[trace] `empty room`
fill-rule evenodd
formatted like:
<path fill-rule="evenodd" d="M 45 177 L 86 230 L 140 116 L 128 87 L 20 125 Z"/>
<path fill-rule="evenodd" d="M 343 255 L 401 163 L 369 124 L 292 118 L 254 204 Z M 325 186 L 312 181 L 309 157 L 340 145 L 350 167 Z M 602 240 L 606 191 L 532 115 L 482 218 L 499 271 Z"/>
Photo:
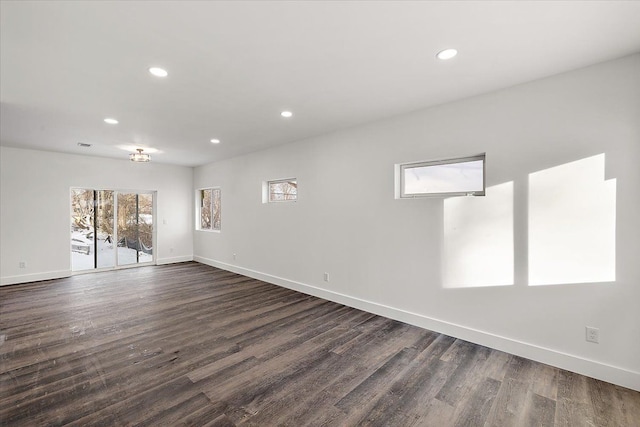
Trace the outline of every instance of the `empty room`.
<path fill-rule="evenodd" d="M 0 425 L 5 426 L 623 426 L 640 427 L 640 1 L 12 1 L 0 0 Z"/>

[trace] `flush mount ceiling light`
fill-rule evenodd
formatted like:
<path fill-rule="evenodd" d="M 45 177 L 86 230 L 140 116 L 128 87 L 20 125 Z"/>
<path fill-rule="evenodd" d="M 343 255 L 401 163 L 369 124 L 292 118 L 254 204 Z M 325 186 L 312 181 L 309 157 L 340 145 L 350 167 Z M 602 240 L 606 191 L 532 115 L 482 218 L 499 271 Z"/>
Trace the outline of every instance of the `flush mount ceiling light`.
<path fill-rule="evenodd" d="M 293 116 L 293 113 L 290 111 L 282 111 L 281 114 L 281 116 L 285 118 L 289 118 Z"/>
<path fill-rule="evenodd" d="M 143 149 L 139 148 L 135 150 L 138 152 L 136 153 L 131 153 L 129 156 L 130 160 L 134 162 L 149 162 L 150 160 L 150 155 L 145 153 L 143 153 Z"/>
<path fill-rule="evenodd" d="M 214 144 L 219 144 L 220 142 L 220 140 L 218 139 L 214 139 L 216 138 L 210 140 L 210 142 Z"/>
<path fill-rule="evenodd" d="M 153 75 L 157 77 L 166 77 L 168 76 L 168 72 L 165 69 L 157 67 L 151 67 L 150 69 L 149 67 L 149 72 Z"/>
<path fill-rule="evenodd" d="M 447 60 L 452 58 L 456 56 L 458 52 L 456 49 L 451 48 L 440 51 L 436 56 L 436 57 L 441 60 Z"/>
<path fill-rule="evenodd" d="M 104 121 L 106 123 L 114 125 L 119 123 L 118 120 L 117 120 L 113 118 L 105 118 Z"/>

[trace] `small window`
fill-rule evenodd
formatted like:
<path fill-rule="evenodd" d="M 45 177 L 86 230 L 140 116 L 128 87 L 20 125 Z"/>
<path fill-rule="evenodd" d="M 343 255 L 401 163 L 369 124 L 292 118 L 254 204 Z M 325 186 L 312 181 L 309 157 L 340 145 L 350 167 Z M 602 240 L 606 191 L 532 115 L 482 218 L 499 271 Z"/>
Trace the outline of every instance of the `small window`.
<path fill-rule="evenodd" d="M 485 153 L 477 156 L 445 160 L 411 163 L 399 165 L 400 179 L 400 197 L 407 198 L 430 196 L 459 196 L 466 195 L 485 196 Z"/>
<path fill-rule="evenodd" d="M 297 179 L 285 179 L 287 180 L 268 181 L 267 185 L 268 195 L 268 202 L 295 201 L 297 200 Z"/>
<path fill-rule="evenodd" d="M 198 190 L 199 210 L 199 230 L 215 230 L 219 231 L 221 228 L 221 190 L 218 188 L 213 188 L 211 189 L 204 189 Z"/>

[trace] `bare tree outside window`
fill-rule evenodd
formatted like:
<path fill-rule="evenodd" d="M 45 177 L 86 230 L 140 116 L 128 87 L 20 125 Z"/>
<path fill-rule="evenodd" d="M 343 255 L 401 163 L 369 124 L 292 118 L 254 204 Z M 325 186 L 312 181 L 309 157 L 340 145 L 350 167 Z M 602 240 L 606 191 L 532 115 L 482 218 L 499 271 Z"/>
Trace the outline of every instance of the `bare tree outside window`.
<path fill-rule="evenodd" d="M 215 230 L 219 231 L 221 228 L 221 189 L 217 188 L 212 189 L 205 189 L 199 190 L 199 194 L 200 204 L 199 208 L 200 212 L 200 230 Z"/>
<path fill-rule="evenodd" d="M 212 189 L 212 199 L 213 221 L 213 230 L 221 230 L 221 189 Z"/>
<path fill-rule="evenodd" d="M 73 221 L 72 226 L 75 230 L 84 230 L 88 231 L 94 227 L 94 195 L 92 190 L 78 189 L 71 189 L 71 200 L 73 213 L 72 216 Z"/>
<path fill-rule="evenodd" d="M 97 211 L 98 233 L 106 235 L 113 233 L 113 197 L 114 192 L 110 190 L 95 190 L 79 189 L 71 189 L 71 198 L 73 214 L 72 215 L 73 220 L 72 227 L 76 230 L 87 230 L 87 234 L 94 226 L 94 210 L 97 206 Z M 97 200 L 93 199 L 97 196 Z"/>
<path fill-rule="evenodd" d="M 288 179 L 290 180 L 272 181 L 268 182 L 269 198 L 269 202 L 288 201 L 293 201 L 297 200 L 297 180 L 293 179 Z"/>
<path fill-rule="evenodd" d="M 211 209 L 212 189 L 204 189 L 200 191 L 200 198 L 201 202 L 200 217 L 201 218 L 200 225 L 200 229 L 205 230 L 211 230 Z"/>

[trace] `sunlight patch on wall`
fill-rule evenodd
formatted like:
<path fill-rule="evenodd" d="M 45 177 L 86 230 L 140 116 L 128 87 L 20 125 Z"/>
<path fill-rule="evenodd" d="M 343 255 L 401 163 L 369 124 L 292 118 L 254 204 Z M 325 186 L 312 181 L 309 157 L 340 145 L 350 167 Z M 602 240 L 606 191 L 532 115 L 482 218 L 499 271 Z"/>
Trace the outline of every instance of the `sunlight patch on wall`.
<path fill-rule="evenodd" d="M 486 197 L 457 197 L 444 200 L 444 238 L 443 283 L 446 288 L 457 288 L 513 285 L 514 281 L 513 197 L 513 181 L 486 188 Z"/>
<path fill-rule="evenodd" d="M 529 261 L 528 268 L 530 285 L 540 285 L 615 281 L 616 179 L 605 180 L 605 154 L 595 156 L 530 174 L 529 179 Z"/>

